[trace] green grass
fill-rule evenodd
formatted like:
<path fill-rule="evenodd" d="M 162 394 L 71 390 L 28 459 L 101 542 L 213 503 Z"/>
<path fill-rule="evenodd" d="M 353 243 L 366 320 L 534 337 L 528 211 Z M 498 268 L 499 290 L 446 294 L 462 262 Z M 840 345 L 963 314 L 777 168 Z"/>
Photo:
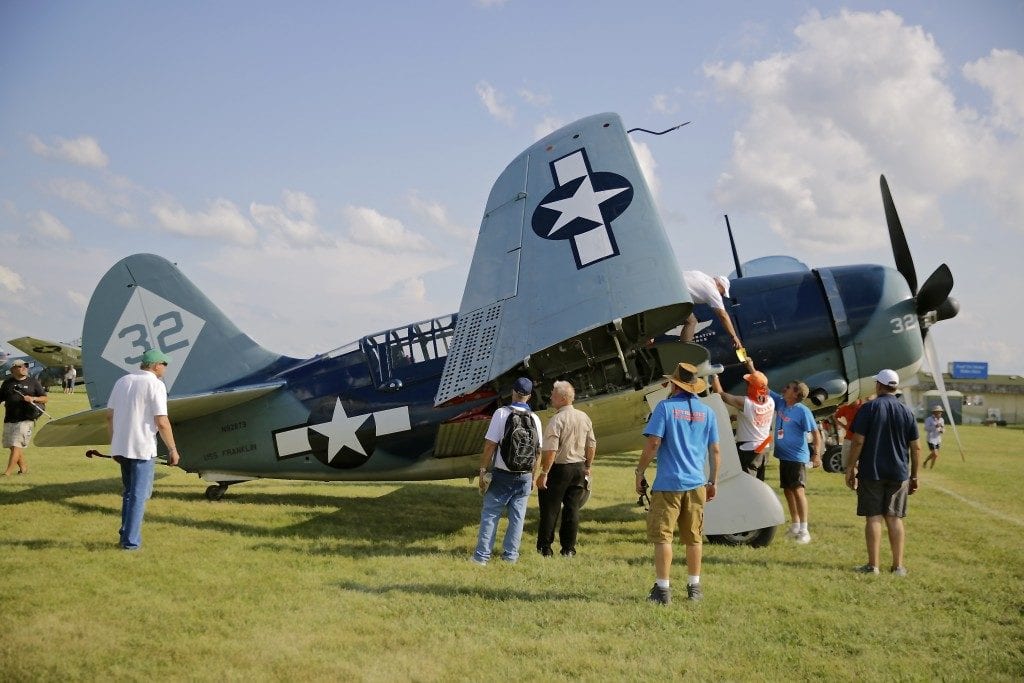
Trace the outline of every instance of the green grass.
<path fill-rule="evenodd" d="M 1024 675 L 1024 510 L 1019 491 L 1024 473 L 1024 433 L 996 428 L 963 427 L 967 464 L 963 464 L 950 437 L 937 470 L 922 473 L 922 490 L 910 499 L 906 578 L 858 576 L 849 570 L 864 560 L 862 525 L 841 476 L 815 471 L 808 477 L 812 544 L 800 547 L 778 539 L 766 549 L 705 546 L 704 603 L 658 608 L 643 602 L 653 580 L 651 552 L 631 487 L 636 454 L 599 455 L 592 501 L 584 511 L 578 558 L 543 560 L 533 552 L 537 503 L 532 499 L 520 563 L 479 568 L 468 561 L 477 530 L 480 497 L 467 481 L 382 484 L 252 482 L 233 487 L 218 504 L 203 499 L 205 483 L 176 469 L 159 468 L 140 553 L 123 553 L 116 546 L 121 486 L 115 464 L 84 459 L 84 448 L 28 450 L 30 475 L 0 480 L 0 568 L 5 581 L 0 596 L 0 680 L 475 680 L 511 676 L 517 679 L 657 680 L 690 676 L 704 680 L 1020 680 Z M 55 417 L 85 408 L 85 396 L 55 394 L 47 408 Z M 681 552 L 677 552 L 673 578 L 678 594 L 685 583 Z"/>

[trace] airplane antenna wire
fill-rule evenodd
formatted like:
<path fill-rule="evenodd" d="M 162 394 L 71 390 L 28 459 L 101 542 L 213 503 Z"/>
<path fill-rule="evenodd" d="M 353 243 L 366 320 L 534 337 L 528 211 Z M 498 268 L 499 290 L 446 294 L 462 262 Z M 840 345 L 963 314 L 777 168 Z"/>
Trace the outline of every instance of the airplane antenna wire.
<path fill-rule="evenodd" d="M 685 122 L 665 130 L 658 132 L 652 131 L 644 128 L 638 127 L 627 130 L 627 134 L 637 131 L 640 131 L 659 136 L 671 132 L 691 123 L 690 121 Z"/>

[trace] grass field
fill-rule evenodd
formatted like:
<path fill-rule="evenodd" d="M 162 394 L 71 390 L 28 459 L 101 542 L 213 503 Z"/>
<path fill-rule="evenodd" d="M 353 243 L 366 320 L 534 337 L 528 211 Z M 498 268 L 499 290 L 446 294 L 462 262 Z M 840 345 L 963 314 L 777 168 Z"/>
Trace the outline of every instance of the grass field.
<path fill-rule="evenodd" d="M 28 450 L 30 474 L 0 480 L 0 568 L 5 581 L 0 596 L 0 680 L 482 680 L 500 677 L 520 679 L 651 680 L 691 677 L 704 680 L 1021 680 L 1024 671 L 1024 431 L 970 426 L 963 429 L 967 464 L 949 443 L 937 470 L 922 472 L 921 490 L 910 500 L 906 578 L 855 575 L 850 569 L 865 560 L 862 526 L 841 476 L 814 470 L 808 478 L 812 544 L 798 547 L 779 538 L 766 549 L 705 546 L 704 602 L 659 608 L 643 601 L 653 581 L 651 549 L 644 539 L 642 511 L 634 506 L 632 470 L 638 454 L 598 455 L 593 497 L 584 512 L 578 558 L 544 560 L 533 552 L 537 501 L 532 500 L 519 564 L 479 567 L 467 561 L 475 540 L 481 498 L 468 482 L 361 484 L 258 481 L 233 487 L 219 503 L 204 500 L 205 483 L 177 469 L 160 468 L 137 554 L 117 550 L 120 483 L 116 464 L 84 459 L 84 448 Z M 47 408 L 55 417 L 86 408 L 85 396 L 55 394 Z M 672 571 L 676 593 L 684 592 L 685 568 L 679 551 Z"/>

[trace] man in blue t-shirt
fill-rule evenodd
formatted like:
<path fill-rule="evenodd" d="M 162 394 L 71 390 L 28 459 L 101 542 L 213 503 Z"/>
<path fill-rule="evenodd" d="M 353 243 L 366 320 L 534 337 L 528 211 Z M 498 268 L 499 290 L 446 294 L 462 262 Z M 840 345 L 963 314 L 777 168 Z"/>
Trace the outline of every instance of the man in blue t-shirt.
<path fill-rule="evenodd" d="M 770 394 L 775 404 L 776 414 L 774 455 L 780 462 L 780 485 L 784 492 L 791 519 L 791 527 L 786 536 L 803 545 L 811 541 L 808 525 L 808 505 L 805 492 L 806 480 L 806 466 L 809 462 L 814 467 L 821 466 L 822 438 L 811 411 L 801 403 L 808 396 L 809 390 L 805 383 L 794 380 L 787 384 L 781 395 L 773 391 Z M 813 454 L 808 450 L 807 434 L 813 435 Z"/>
<path fill-rule="evenodd" d="M 720 460 L 716 414 L 695 396 L 706 389 L 706 382 L 696 376 L 696 366 L 680 362 L 671 376 L 664 377 L 671 382 L 671 395 L 655 407 L 643 433 L 647 438 L 636 472 L 636 492 L 644 495 L 647 484 L 644 474 L 651 461 L 657 456 L 657 472 L 651 491 L 651 507 L 647 520 L 648 539 L 655 545 L 656 582 L 648 597 L 651 602 L 668 605 L 671 601 L 670 577 L 673 537 L 678 523 L 680 540 L 685 544 L 688 575 L 687 590 L 688 600 L 701 600 L 700 574 L 702 555 L 703 519 L 704 504 L 715 498 Z M 709 474 L 705 478 L 705 464 L 710 456 Z"/>
<path fill-rule="evenodd" d="M 878 574 L 881 538 L 881 524 L 884 517 L 888 532 L 892 555 L 891 573 L 904 577 L 907 572 L 903 564 L 905 534 L 902 519 L 906 515 L 907 497 L 917 490 L 920 452 L 918 427 L 913 413 L 894 396 L 899 383 L 897 372 L 885 368 L 875 376 L 877 398 L 859 409 L 852 425 L 853 443 L 845 468 L 847 486 L 856 491 L 858 500 L 857 515 L 865 517 L 865 536 L 869 562 L 855 569 L 858 573 Z"/>

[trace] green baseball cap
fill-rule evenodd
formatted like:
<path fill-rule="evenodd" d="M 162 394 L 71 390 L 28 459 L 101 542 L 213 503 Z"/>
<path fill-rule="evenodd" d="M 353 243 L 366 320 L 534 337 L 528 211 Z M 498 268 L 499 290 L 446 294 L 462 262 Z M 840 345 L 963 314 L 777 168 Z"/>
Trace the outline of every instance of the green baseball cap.
<path fill-rule="evenodd" d="M 156 349 L 150 349 L 143 354 L 142 359 L 142 363 L 147 364 L 161 363 L 168 364 L 171 360 L 169 356 Z"/>

